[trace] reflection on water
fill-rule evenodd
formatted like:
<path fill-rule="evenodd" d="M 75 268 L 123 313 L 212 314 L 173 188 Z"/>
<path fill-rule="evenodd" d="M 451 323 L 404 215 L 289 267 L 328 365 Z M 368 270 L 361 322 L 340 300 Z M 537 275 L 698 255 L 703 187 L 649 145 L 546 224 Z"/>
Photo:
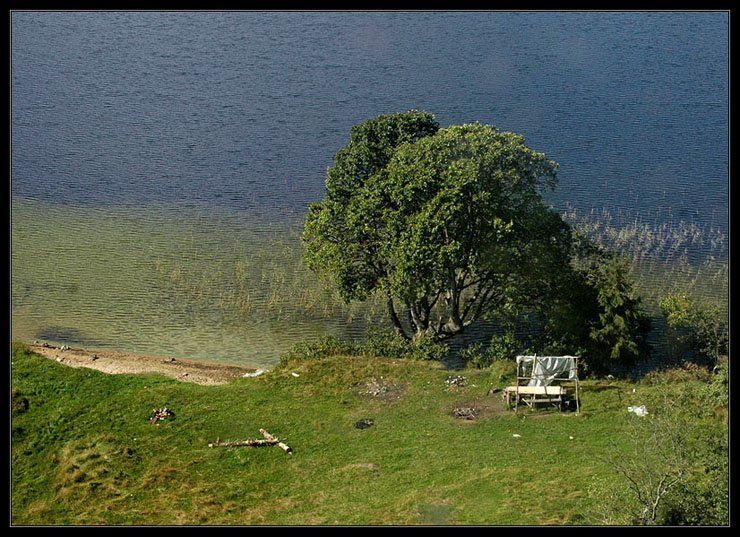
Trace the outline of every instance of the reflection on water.
<path fill-rule="evenodd" d="M 654 307 L 658 295 L 684 288 L 701 298 L 726 303 L 727 271 L 725 235 L 728 231 L 728 13 L 716 12 L 615 13 L 535 12 L 450 13 L 99 12 L 14 12 L 12 16 L 12 330 L 15 337 L 267 365 L 294 341 L 327 333 L 356 336 L 382 312 L 382 303 L 344 306 L 300 264 L 300 222 L 308 204 L 323 198 L 325 170 L 355 124 L 379 114 L 419 108 L 435 113 L 442 126 L 478 121 L 526 135 L 528 144 L 560 163 L 559 188 L 547 200 L 562 209 L 570 202 L 579 212 L 605 208 L 614 220 L 597 213 L 589 231 L 632 256 L 640 289 Z"/>
<path fill-rule="evenodd" d="M 382 114 L 421 108 L 436 114 L 442 126 L 478 121 L 523 134 L 530 145 L 560 163 L 560 186 L 552 197 L 554 203 L 572 202 L 577 208 L 628 212 L 652 221 L 656 210 L 676 222 L 685 220 L 727 229 L 728 161 L 728 13 L 718 12 L 611 13 L 601 12 L 276 13 L 272 12 L 17 12 L 12 13 L 12 187 L 14 196 L 96 206 L 107 204 L 198 203 L 244 210 L 278 221 L 277 210 L 303 215 L 308 203 L 323 198 L 325 171 L 334 153 L 346 143 L 353 124 Z"/>
<path fill-rule="evenodd" d="M 112 348 L 137 352 L 264 365 L 273 364 L 293 343 L 329 333 L 351 338 L 361 337 L 368 325 L 385 321 L 382 299 L 346 305 L 301 262 L 300 222 L 265 223 L 238 212 L 214 212 L 191 207 L 97 208 L 56 205 L 17 199 L 12 203 L 12 332 L 13 338 Z M 701 299 L 727 306 L 728 268 L 724 235 L 681 224 L 674 228 L 639 226 L 616 229 L 605 212 L 600 224 L 571 212 L 568 217 L 601 243 L 614 245 L 632 258 L 639 291 L 654 315 L 658 298 L 670 292 L 687 291 Z M 466 335 L 458 344 L 476 339 L 475 333 Z M 650 235 L 651 241 L 634 239 Z"/>

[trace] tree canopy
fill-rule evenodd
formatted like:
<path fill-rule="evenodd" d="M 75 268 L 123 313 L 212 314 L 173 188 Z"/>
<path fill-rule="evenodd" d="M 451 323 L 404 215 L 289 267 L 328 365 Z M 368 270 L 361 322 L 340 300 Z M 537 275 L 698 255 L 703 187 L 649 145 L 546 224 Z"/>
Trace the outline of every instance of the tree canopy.
<path fill-rule="evenodd" d="M 562 268 L 569 265 L 570 235 L 568 225 L 543 201 L 542 190 L 555 187 L 557 163 L 528 147 L 522 136 L 477 123 L 440 128 L 430 113 L 413 111 L 405 113 L 384 115 L 353 127 L 349 144 L 338 151 L 326 176 L 326 199 L 310 206 L 303 237 L 310 268 L 331 278 L 345 300 L 363 300 L 376 291 L 386 295 L 389 317 L 400 334 L 412 340 L 428 334 L 438 340 L 456 335 L 478 319 L 512 314 L 522 308 L 536 308 L 557 286 Z"/>

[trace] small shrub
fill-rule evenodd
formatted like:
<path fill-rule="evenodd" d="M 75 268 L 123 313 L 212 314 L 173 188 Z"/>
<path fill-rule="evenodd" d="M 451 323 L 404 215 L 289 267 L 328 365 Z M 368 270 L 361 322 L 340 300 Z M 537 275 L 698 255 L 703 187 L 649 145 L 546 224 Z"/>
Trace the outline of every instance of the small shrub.
<path fill-rule="evenodd" d="M 665 525 L 727 525 L 729 521 L 729 450 L 726 436 L 709 442 L 702 456 L 702 464 L 690 477 L 687 481 L 679 485 L 672 496 L 667 499 L 662 521 Z"/>
<path fill-rule="evenodd" d="M 709 382 L 700 395 L 703 401 L 708 405 L 712 407 L 723 406 L 727 406 L 729 401 L 729 369 L 727 361 L 722 361 L 715 367 L 714 372 L 711 376 Z"/>
<path fill-rule="evenodd" d="M 482 369 L 489 366 L 491 362 L 487 353 L 483 352 L 481 343 L 476 343 L 462 349 L 459 353 L 460 358 L 466 366 L 470 366 Z"/>
<path fill-rule="evenodd" d="M 364 342 L 357 346 L 356 353 L 360 355 L 384 357 L 398 359 L 427 360 L 441 360 L 449 350 L 447 346 L 436 342 L 433 337 L 426 335 L 412 341 L 405 340 L 399 333 L 388 330 L 370 329 L 366 335 Z"/>
<path fill-rule="evenodd" d="M 388 330 L 372 329 L 367 332 L 364 342 L 358 347 L 362 354 L 367 355 L 392 358 L 404 358 L 409 350 L 409 342 L 397 333 Z"/>
<path fill-rule="evenodd" d="M 407 353 L 404 358 L 419 360 L 441 360 L 446 356 L 449 351 L 449 347 L 434 340 L 434 338 L 428 335 L 426 335 L 409 344 L 409 348 Z"/>
<path fill-rule="evenodd" d="M 473 344 L 460 351 L 460 357 L 467 366 L 482 369 L 489 368 L 495 363 L 501 361 L 506 361 L 513 362 L 518 354 L 527 354 L 528 350 L 523 342 L 518 339 L 512 332 L 504 332 L 506 333 L 494 335 L 487 349 L 483 350 L 483 345 L 480 343 Z"/>
<path fill-rule="evenodd" d="M 360 356 L 373 356 L 398 359 L 427 360 L 441 360 L 449 351 L 448 346 L 438 343 L 431 337 L 423 337 L 410 342 L 399 335 L 389 331 L 373 330 L 368 332 L 362 344 L 345 340 L 332 336 L 326 336 L 316 341 L 295 344 L 289 351 L 280 358 L 280 365 L 284 365 L 293 360 L 302 361 L 337 355 Z"/>
<path fill-rule="evenodd" d="M 491 362 L 502 360 L 514 360 L 518 354 L 527 354 L 527 349 L 524 348 L 524 345 L 513 333 L 507 332 L 502 335 L 493 335 L 487 354 L 491 357 Z"/>
<path fill-rule="evenodd" d="M 327 356 L 346 355 L 354 355 L 357 349 L 357 345 L 351 342 L 340 339 L 334 336 L 326 336 L 318 340 L 309 342 L 301 342 L 293 345 L 287 353 L 280 357 L 280 365 L 284 365 L 293 360 L 302 361 L 315 359 Z"/>
<path fill-rule="evenodd" d="M 679 487 L 685 483 L 694 463 L 689 438 L 692 432 L 692 427 L 683 414 L 670 412 L 664 413 L 657 413 L 645 418 L 630 419 L 629 437 L 633 440 L 627 452 L 619 451 L 615 444 L 608 456 L 608 461 L 614 472 L 616 478 L 621 481 L 623 487 L 602 499 L 609 504 L 602 505 L 606 519 L 640 525 L 650 525 L 661 524 L 667 502 Z M 663 408 L 673 408 L 673 405 L 667 404 Z"/>
<path fill-rule="evenodd" d="M 712 365 L 716 363 L 722 355 L 727 354 L 728 340 L 727 321 L 720 313 L 719 307 L 700 306 L 689 296 L 684 294 L 668 295 L 660 300 L 659 304 L 661 312 L 665 318 L 669 329 L 669 344 L 673 355 L 684 358 L 688 357 Z"/>
<path fill-rule="evenodd" d="M 694 381 L 699 381 L 708 382 L 711 377 L 710 371 L 706 368 L 691 362 L 685 362 L 679 367 L 673 367 L 647 373 L 642 381 L 646 385 L 655 385 L 676 383 Z"/>
<path fill-rule="evenodd" d="M 606 460 L 613 468 L 618 485 L 606 481 L 591 489 L 591 494 L 599 500 L 594 510 L 594 523 L 604 524 L 677 525 L 720 525 L 728 523 L 728 469 L 729 453 L 726 429 L 722 430 L 707 428 L 704 419 L 707 415 L 701 406 L 695 390 L 686 390 L 671 397 L 663 396 L 662 400 L 647 401 L 652 413 L 645 418 L 629 417 L 628 445 L 625 451 L 614 445 Z"/>

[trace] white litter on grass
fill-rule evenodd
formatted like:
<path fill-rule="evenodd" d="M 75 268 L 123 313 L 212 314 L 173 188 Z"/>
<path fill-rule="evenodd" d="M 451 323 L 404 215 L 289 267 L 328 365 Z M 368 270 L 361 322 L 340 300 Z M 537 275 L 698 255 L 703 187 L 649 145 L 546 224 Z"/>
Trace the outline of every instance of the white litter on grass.
<path fill-rule="evenodd" d="M 629 406 L 628 408 L 628 412 L 632 412 L 638 416 L 643 417 L 648 414 L 648 411 L 647 411 L 645 406 L 643 405 L 638 407 L 636 406 Z"/>
<path fill-rule="evenodd" d="M 521 436 L 522 435 L 516 434 L 511 435 L 515 438 L 520 438 Z"/>
<path fill-rule="evenodd" d="M 249 373 L 245 373 L 242 378 L 246 378 L 257 377 L 267 372 L 267 370 L 265 369 L 257 369 L 256 371 Z"/>
<path fill-rule="evenodd" d="M 301 375 L 297 374 L 299 373 L 291 372 L 291 375 L 294 377 L 298 377 Z"/>
<path fill-rule="evenodd" d="M 575 438 L 573 436 L 569 436 L 569 439 L 572 440 Z"/>

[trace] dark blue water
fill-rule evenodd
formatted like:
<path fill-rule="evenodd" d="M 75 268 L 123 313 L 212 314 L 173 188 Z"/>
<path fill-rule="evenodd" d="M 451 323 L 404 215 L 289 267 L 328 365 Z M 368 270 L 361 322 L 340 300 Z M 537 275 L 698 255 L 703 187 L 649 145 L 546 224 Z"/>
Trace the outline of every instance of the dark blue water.
<path fill-rule="evenodd" d="M 339 306 L 300 262 L 299 225 L 308 204 L 323 197 L 325 172 L 335 152 L 347 142 L 351 125 L 380 114 L 419 108 L 435 113 L 443 126 L 478 121 L 526 135 L 529 145 L 560 162 L 560 186 L 549 198 L 552 204 L 594 214 L 620 232 L 621 249 L 654 250 L 673 263 L 672 250 L 708 249 L 711 255 L 724 256 L 728 213 L 728 15 L 721 13 L 72 13 L 12 13 L 12 331 L 15 338 L 261 365 L 273 364 L 291 344 L 328 333 L 357 338 L 382 310 L 382 304 Z M 726 264 L 677 269 L 640 292 L 657 296 L 691 287 L 693 293 L 721 302 L 727 279 Z"/>
<path fill-rule="evenodd" d="M 561 163 L 560 186 L 551 198 L 554 204 L 569 202 L 579 209 L 599 208 L 649 221 L 686 220 L 727 230 L 728 183 L 728 15 L 724 13 L 12 13 L 12 196 L 74 204 L 190 204 L 245 211 L 268 218 L 301 217 L 308 203 L 322 198 L 325 171 L 334 152 L 346 142 L 351 125 L 383 113 L 419 108 L 435 113 L 442 125 L 479 121 L 524 134 L 531 146 Z"/>

